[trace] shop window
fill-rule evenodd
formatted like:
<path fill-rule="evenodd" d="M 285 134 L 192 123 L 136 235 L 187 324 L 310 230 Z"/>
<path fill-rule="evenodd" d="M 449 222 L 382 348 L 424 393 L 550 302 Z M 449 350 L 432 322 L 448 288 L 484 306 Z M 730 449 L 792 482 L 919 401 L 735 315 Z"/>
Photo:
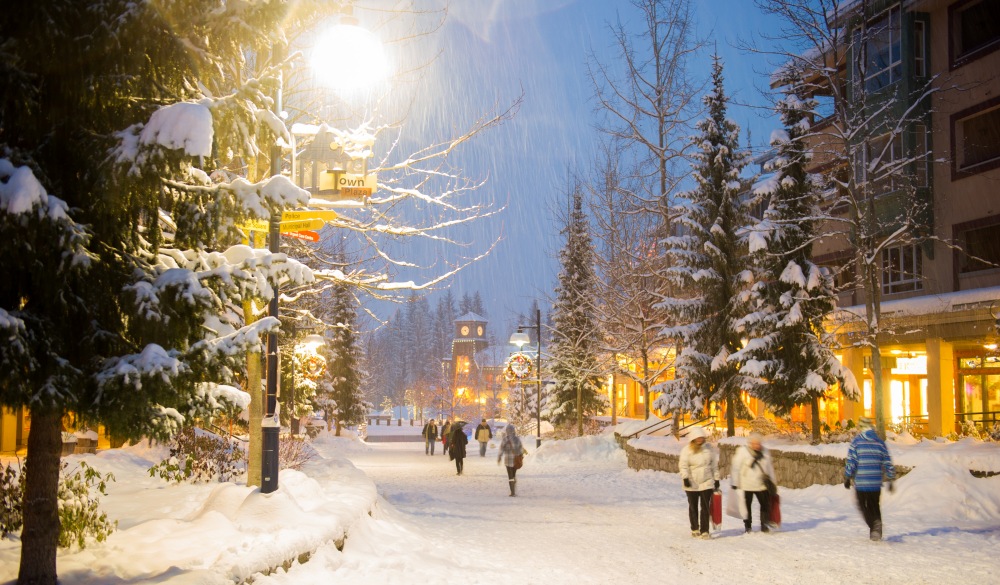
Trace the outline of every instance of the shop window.
<path fill-rule="evenodd" d="M 956 229 L 955 236 L 961 250 L 958 254 L 958 269 L 960 273 L 965 273 L 995 268 L 1000 266 L 1000 222 L 996 224 L 965 229 Z"/>
<path fill-rule="evenodd" d="M 1000 47 L 1000 0 L 968 0 L 956 3 L 949 8 L 949 25 L 950 49 L 953 68 L 989 53 Z"/>
<path fill-rule="evenodd" d="M 882 294 L 891 294 L 922 290 L 922 255 L 920 249 L 917 245 L 904 245 L 882 249 Z"/>

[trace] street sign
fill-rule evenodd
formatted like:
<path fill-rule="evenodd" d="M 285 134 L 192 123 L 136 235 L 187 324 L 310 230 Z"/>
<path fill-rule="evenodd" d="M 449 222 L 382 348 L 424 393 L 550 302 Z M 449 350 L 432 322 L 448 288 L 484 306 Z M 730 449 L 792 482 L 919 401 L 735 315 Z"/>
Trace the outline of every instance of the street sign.
<path fill-rule="evenodd" d="M 338 186 L 342 196 L 361 199 L 369 197 L 377 190 L 377 178 L 375 173 L 365 175 L 361 175 L 346 173 L 342 173 L 338 181 Z"/>
<path fill-rule="evenodd" d="M 312 231 L 302 230 L 304 231 L 299 231 L 283 233 L 283 236 L 288 237 L 315 242 L 320 242 L 320 236 L 318 232 Z"/>
<path fill-rule="evenodd" d="M 244 223 L 237 226 L 247 230 L 261 231 L 266 232 L 269 230 L 269 220 L 249 219 L 244 222 Z"/>
<path fill-rule="evenodd" d="M 308 220 L 286 221 L 281 221 L 279 225 L 281 233 L 320 229 L 326 224 L 322 219 L 306 219 Z"/>
<path fill-rule="evenodd" d="M 324 219 L 301 219 L 292 221 L 283 221 L 279 223 L 279 229 L 281 233 L 305 230 L 321 229 L 325 224 Z M 270 226 L 269 222 L 261 220 L 250 219 L 238 226 L 247 231 L 258 231 L 268 233 Z M 283 220 L 285 216 L 283 213 Z"/>
<path fill-rule="evenodd" d="M 319 176 L 319 193 L 339 193 L 339 199 L 355 199 L 362 200 L 371 196 L 377 189 L 377 177 L 376 173 L 366 174 L 356 174 L 333 170 L 326 170 Z"/>
<path fill-rule="evenodd" d="M 282 222 L 309 220 L 313 219 L 327 221 L 333 221 L 339 217 L 335 211 L 329 210 L 301 210 L 299 211 L 286 211 L 282 213 Z"/>

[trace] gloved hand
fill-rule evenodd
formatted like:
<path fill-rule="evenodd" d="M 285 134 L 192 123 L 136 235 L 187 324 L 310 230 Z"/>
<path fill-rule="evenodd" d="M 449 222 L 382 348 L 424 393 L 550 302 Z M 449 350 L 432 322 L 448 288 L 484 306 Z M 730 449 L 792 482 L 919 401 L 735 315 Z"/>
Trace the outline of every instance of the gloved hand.
<path fill-rule="evenodd" d="M 895 492 L 894 491 L 894 481 L 890 481 L 888 484 L 888 491 L 891 493 Z"/>
<path fill-rule="evenodd" d="M 845 489 L 850 489 L 850 478 L 845 478 L 844 485 Z"/>
<path fill-rule="evenodd" d="M 684 478 L 683 481 L 683 485 L 685 488 L 689 488 L 691 487 L 691 483 L 689 479 L 688 478 Z"/>
<path fill-rule="evenodd" d="M 719 480 L 715 480 L 714 483 L 714 489 L 718 490 L 720 486 L 720 482 Z"/>

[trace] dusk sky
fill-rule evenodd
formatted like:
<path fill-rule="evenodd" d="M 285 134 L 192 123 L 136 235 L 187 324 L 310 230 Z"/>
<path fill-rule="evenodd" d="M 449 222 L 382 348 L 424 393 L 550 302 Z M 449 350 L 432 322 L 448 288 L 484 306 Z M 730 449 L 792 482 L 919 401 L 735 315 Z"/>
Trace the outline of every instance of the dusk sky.
<path fill-rule="evenodd" d="M 413 117 L 428 124 L 461 126 L 497 105 L 512 102 L 523 90 L 524 102 L 515 119 L 477 139 L 453 159 L 468 175 L 490 177 L 479 195 L 507 208 L 500 214 L 469 228 L 461 238 L 470 245 L 418 253 L 437 262 L 431 273 L 442 271 L 443 263 L 459 255 L 471 256 L 483 251 L 499 233 L 503 239 L 489 257 L 465 269 L 449 282 L 456 298 L 479 291 L 489 312 L 490 330 L 499 339 L 506 339 L 517 312 L 526 312 L 537 297 L 545 313 L 553 298 L 558 270 L 557 254 L 562 244 L 554 211 L 564 204 L 570 173 L 587 173 L 598 137 L 594 127 L 592 88 L 585 69 L 589 51 L 608 64 L 616 63 L 607 23 L 620 17 L 627 25 L 636 19 L 636 10 L 625 0 L 472 0 L 450 2 L 446 24 L 436 35 L 441 53 L 426 79 L 426 91 L 420 92 Z M 776 123 L 759 92 L 768 62 L 763 56 L 744 55 L 735 45 L 739 39 L 757 38 L 769 24 L 750 0 L 713 0 L 694 3 L 699 33 L 706 41 L 706 49 L 692 68 L 696 75 L 707 77 L 713 48 L 724 58 L 726 86 L 734 101 L 729 115 L 741 125 L 741 143 L 745 143 L 748 126 L 755 146 L 764 145 Z M 443 286 L 429 296 L 433 305 Z"/>

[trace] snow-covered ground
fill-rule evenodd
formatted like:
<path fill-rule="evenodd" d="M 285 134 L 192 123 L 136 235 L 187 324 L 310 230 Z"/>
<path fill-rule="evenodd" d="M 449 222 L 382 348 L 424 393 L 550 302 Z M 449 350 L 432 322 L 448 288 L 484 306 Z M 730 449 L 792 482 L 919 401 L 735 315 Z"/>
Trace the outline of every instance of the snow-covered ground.
<path fill-rule="evenodd" d="M 161 453 L 138 446 L 86 456 L 94 466 L 117 476 L 101 506 L 120 526 L 107 542 L 60 555 L 59 570 L 63 585 L 149 583 L 214 585 L 253 576 L 254 584 L 368 583 L 524 583 L 544 585 L 642 583 L 831 583 L 927 584 L 996 582 L 1000 564 L 995 555 L 1000 539 L 1000 476 L 977 480 L 961 467 L 971 459 L 981 469 L 992 470 L 1000 447 L 980 443 L 892 445 L 893 456 L 916 468 L 882 498 L 886 540 L 873 544 L 853 502 L 853 493 L 840 486 L 816 486 L 801 490 L 782 489 L 784 522 L 779 533 L 743 535 L 740 521 L 727 517 L 710 542 L 690 538 L 685 500 L 676 474 L 628 470 L 623 453 L 608 436 L 550 442 L 528 457 L 518 476 L 518 498 L 509 498 L 504 468 L 497 465 L 495 448 L 481 459 L 473 442 L 462 477 L 444 455 L 425 456 L 422 443 L 365 443 L 323 435 L 315 443 L 319 455 L 300 472 L 282 471 L 279 490 L 267 496 L 238 485 L 168 485 L 145 472 Z M 17 539 L 0 542 L 0 582 L 15 579 L 19 551 Z M 308 561 L 268 575 L 255 574 L 261 567 L 304 550 L 315 550 Z M 343 552 L 333 545 L 347 531 Z"/>

